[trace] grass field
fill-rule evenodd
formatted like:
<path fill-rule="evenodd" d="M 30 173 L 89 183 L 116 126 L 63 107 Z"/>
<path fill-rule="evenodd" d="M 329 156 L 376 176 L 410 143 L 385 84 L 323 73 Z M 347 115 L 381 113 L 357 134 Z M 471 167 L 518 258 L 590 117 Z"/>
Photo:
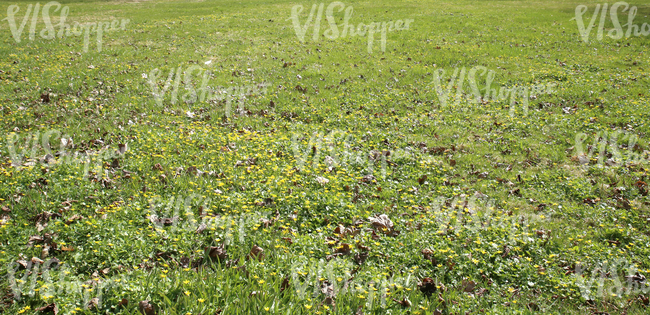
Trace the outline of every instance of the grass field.
<path fill-rule="evenodd" d="M 612 11 L 599 1 L 369 1 L 323 2 L 293 1 L 203 1 L 63 1 L 48 11 L 54 28 L 48 31 L 42 10 L 32 19 L 36 1 L 3 1 L 0 5 L 0 237 L 0 312 L 7 314 L 645 314 L 650 293 L 650 199 L 648 195 L 650 63 L 645 23 L 650 23 L 650 1 L 635 1 Z M 630 10 L 640 33 L 616 37 L 611 12 L 625 25 Z M 107 22 L 101 40 L 96 29 L 71 26 Z M 66 9 L 69 31 L 55 27 Z M 591 32 L 582 37 L 579 28 L 593 21 Z M 350 25 L 363 26 L 343 35 L 345 19 Z M 304 28 L 313 7 L 313 22 Z M 576 20 L 581 5 L 587 13 Z M 604 33 L 598 36 L 602 16 Z"/>

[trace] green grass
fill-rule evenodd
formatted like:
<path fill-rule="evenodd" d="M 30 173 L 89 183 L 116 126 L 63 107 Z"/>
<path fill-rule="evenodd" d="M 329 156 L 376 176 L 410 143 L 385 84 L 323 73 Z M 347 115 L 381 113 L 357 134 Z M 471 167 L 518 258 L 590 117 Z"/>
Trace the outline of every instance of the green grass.
<path fill-rule="evenodd" d="M 301 44 L 289 19 L 293 5 L 303 4 L 302 24 L 314 2 L 260 1 L 60 1 L 69 7 L 68 23 L 129 19 L 126 29 L 105 33 L 101 53 L 92 39 L 85 53 L 82 37 L 29 40 L 29 21 L 17 44 L 6 20 L 0 22 L 0 217 L 1 313 L 40 313 L 35 310 L 55 302 L 60 314 L 138 314 L 138 302 L 150 300 L 161 314 L 352 314 L 362 307 L 363 314 L 504 314 L 646 313 L 648 292 L 611 294 L 602 288 L 630 287 L 624 277 L 631 265 L 646 277 L 650 272 L 648 176 L 648 36 L 597 40 L 595 27 L 587 44 L 581 40 L 574 17 L 576 5 L 588 4 L 587 23 L 599 1 L 385 1 L 343 2 L 354 9 L 351 24 L 413 19 L 409 30 L 388 32 L 385 52 L 376 37 L 372 53 L 367 52 L 367 37 L 326 38 L 322 34 L 328 27 L 324 16 L 318 41 L 309 30 Z M 443 85 L 456 69 L 480 66 L 495 72 L 492 88 L 556 84 L 555 92 L 530 99 L 526 114 L 520 97 L 513 109 L 509 99 L 473 103 L 468 84 L 457 102 L 441 103 L 435 90 L 434 72 L 444 68 Z M 179 100 L 172 104 L 170 87 L 161 104 L 156 103 L 150 81 L 153 69 L 160 70 L 156 83 L 161 90 L 171 70 L 188 71 L 193 65 L 209 71 L 209 87 L 268 85 L 238 103 L 219 99 L 184 103 L 185 84 L 199 93 L 203 72 L 180 78 Z M 631 152 L 647 157 L 635 163 L 598 163 L 598 151 L 586 165 L 579 164 L 575 135 L 586 133 L 584 148 L 594 144 L 594 135 L 612 135 L 616 130 L 627 136 L 615 146 L 625 156 Z M 650 1 L 637 1 L 636 25 L 649 23 Z M 17 267 L 33 258 L 61 261 L 58 268 Z M 19 4 L 18 23 L 31 1 L 0 3 L 3 19 L 10 4 Z M 395 226 L 384 229 L 369 218 L 386 214 Z M 429 295 L 417 284 L 430 277 L 437 288 Z M 48 132 L 53 162 L 38 161 L 48 153 L 42 138 Z M 249 254 L 256 245 L 264 250 L 261 259 Z M 625 144 L 632 134 L 638 138 L 634 150 Z M 78 157 L 53 156 L 62 149 Z M 221 245 L 228 255 L 218 259 L 217 249 Z M 601 270 L 607 277 L 598 293 Z M 484 87 L 486 76 L 478 76 L 478 87 Z M 613 144 L 604 153 L 616 157 Z M 590 282 L 590 295 L 579 286 Z M 37 145 L 25 140 L 37 134 Z M 61 138 L 73 140 L 60 148 Z M 341 24 L 344 12 L 335 14 Z"/>

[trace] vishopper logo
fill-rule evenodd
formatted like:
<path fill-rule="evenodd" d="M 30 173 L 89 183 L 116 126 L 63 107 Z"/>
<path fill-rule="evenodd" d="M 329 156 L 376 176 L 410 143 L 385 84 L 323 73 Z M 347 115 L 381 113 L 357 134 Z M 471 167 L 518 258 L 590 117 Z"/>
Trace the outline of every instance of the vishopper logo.
<path fill-rule="evenodd" d="M 578 133 L 575 137 L 575 146 L 576 157 L 581 164 L 586 165 L 591 164 L 612 166 L 610 165 L 622 165 L 626 163 L 637 164 L 648 162 L 648 151 L 640 152 L 634 152 L 641 150 L 637 143 L 638 137 L 634 134 L 627 132 L 623 132 L 619 130 L 612 131 L 614 132 L 599 131 L 594 134 L 594 139 L 592 145 L 586 145 L 586 142 L 589 137 L 586 133 Z M 625 149 L 627 154 L 620 152 Z"/>
<path fill-rule="evenodd" d="M 614 27 L 607 32 L 607 36 L 613 39 L 620 39 L 624 36 L 628 38 L 633 35 L 636 36 L 646 36 L 650 35 L 650 24 L 643 23 L 641 27 L 633 23 L 637 13 L 637 6 L 631 6 L 626 2 L 615 2 L 610 8 L 609 13 L 611 21 Z M 578 5 L 575 10 L 575 17 L 571 19 L 576 21 L 581 38 L 586 44 L 589 40 L 590 34 L 597 20 L 599 21 L 596 38 L 600 42 L 603 38 L 603 34 L 605 30 L 604 26 L 607 18 L 608 4 L 606 3 L 602 5 L 597 4 L 593 14 L 586 27 L 583 17 L 588 11 L 587 5 Z M 627 23 L 621 26 L 618 18 L 619 10 L 622 12 L 628 12 Z M 625 33 L 622 26 L 628 27 Z M 600 19 L 598 16 L 600 12 Z"/>
<path fill-rule="evenodd" d="M 102 146 L 103 142 L 96 140 L 95 143 L 99 143 L 99 149 L 96 151 L 87 150 L 83 152 L 73 152 L 74 144 L 71 137 L 62 133 L 57 130 L 48 130 L 41 134 L 40 130 L 33 133 L 27 133 L 22 136 L 14 132 L 8 133 L 6 139 L 6 146 L 12 166 L 19 168 L 34 166 L 40 164 L 47 165 L 53 167 L 66 164 L 68 165 L 83 164 L 83 170 L 84 178 L 92 172 L 96 174 L 101 174 L 103 170 L 103 163 L 106 161 L 112 161 L 123 156 L 127 150 L 126 144 L 119 144 L 117 150 L 112 149 L 108 146 Z M 53 152 L 52 150 L 57 139 L 59 143 L 59 151 Z M 21 142 L 25 144 L 20 146 Z"/>
<path fill-rule="evenodd" d="M 164 82 L 159 82 L 159 78 L 161 71 L 157 68 L 152 70 L 148 75 L 143 72 L 142 77 L 148 80 L 148 83 L 151 87 L 154 98 L 157 105 L 162 107 L 165 96 L 170 87 L 172 88 L 170 99 L 172 106 L 178 101 L 182 101 L 188 104 L 193 104 L 197 102 L 225 101 L 225 108 L 226 116 L 231 116 L 233 102 L 238 102 L 238 108 L 243 107 L 243 103 L 250 97 L 266 94 L 269 84 L 265 83 L 253 84 L 241 86 L 219 87 L 213 87 L 209 86 L 209 81 L 213 77 L 211 71 L 203 68 L 197 65 L 189 66 L 184 72 L 181 66 L 176 69 L 170 69 L 167 78 Z M 180 89 L 181 78 L 184 84 L 184 94 L 180 97 L 178 93 L 183 93 Z M 200 76 L 201 82 L 197 89 L 194 75 L 196 75 L 196 81 Z"/>
<path fill-rule="evenodd" d="M 247 229 L 250 228 L 256 228 L 271 212 L 250 213 L 246 213 L 238 215 L 216 215 L 209 213 L 212 202 L 212 198 L 207 198 L 199 194 L 194 193 L 187 196 L 180 195 L 172 196 L 165 200 L 160 196 L 155 196 L 149 200 L 150 206 L 148 218 L 160 234 L 175 234 L 187 232 L 191 232 L 202 233 L 207 230 L 212 231 L 218 234 L 223 234 L 224 244 L 229 245 L 236 242 L 233 233 L 237 233 L 239 243 L 244 243 Z M 194 213 L 193 208 L 198 210 L 198 219 Z"/>
<path fill-rule="evenodd" d="M 396 276 L 368 281 L 359 280 L 358 276 L 352 277 L 354 268 L 350 261 L 335 259 L 329 261 L 308 259 L 301 256 L 291 266 L 291 282 L 299 299 L 315 299 L 322 294 L 332 299 L 347 294 L 368 294 L 366 301 L 366 307 L 371 308 L 374 301 L 379 300 L 382 307 L 386 307 L 387 290 L 393 286 L 412 288 L 416 281 L 409 276 L 404 277 Z M 432 214 L 436 218 L 438 229 L 438 234 L 450 234 L 459 235 L 463 233 L 479 234 L 488 229 L 500 229 L 499 235 L 504 235 L 501 231 L 507 230 L 506 240 L 511 244 L 525 237 L 527 242 L 533 238 L 525 231 L 535 229 L 534 225 L 545 223 L 544 217 L 531 214 L 514 215 L 510 216 L 507 212 L 497 209 L 496 201 L 484 195 L 477 194 L 471 197 L 464 195 L 456 196 L 451 198 L 441 197 L 436 198 L 429 206 L 434 210 Z M 551 231 L 544 230 L 537 230 L 536 234 L 540 240 L 548 240 Z M 435 260 L 436 252 L 426 249 L 421 252 L 428 255 L 428 259 Z M 385 215 L 381 215 L 382 223 L 388 226 L 393 226 L 392 221 Z"/>
<path fill-rule="evenodd" d="M 370 175 L 374 174 L 375 165 L 379 163 L 381 177 L 385 179 L 387 164 L 386 155 L 391 153 L 388 151 L 381 152 L 377 151 L 365 152 L 353 145 L 352 139 L 352 135 L 342 130 L 333 130 L 327 134 L 319 132 L 314 132 L 308 141 L 305 136 L 299 133 L 293 133 L 291 140 L 291 148 L 299 170 L 303 170 L 309 168 L 318 169 L 322 159 L 324 166 L 332 170 L 335 168 L 349 168 L 358 167 L 364 169 Z"/>
<path fill-rule="evenodd" d="M 66 24 L 66 20 L 69 13 L 69 6 L 62 7 L 60 2 L 52 1 L 45 4 L 42 8 L 42 17 L 45 27 L 39 33 L 40 37 L 47 40 L 51 40 L 55 38 L 63 38 L 64 36 L 79 36 L 84 35 L 84 46 L 83 51 L 88 52 L 90 36 L 91 32 L 96 34 L 96 44 L 98 52 L 102 52 L 102 46 L 104 33 L 112 32 L 118 30 L 118 26 L 123 32 L 130 19 L 125 19 L 119 20 L 115 19 L 109 22 L 96 22 L 80 24 L 76 21 L 73 26 Z M 7 17 L 2 20 L 8 20 L 12 35 L 16 42 L 20 44 L 22 33 L 32 13 L 28 39 L 32 42 L 35 38 L 39 12 L 41 9 L 40 2 L 35 5 L 29 4 L 23 17 L 19 27 L 16 23 L 16 15 L 20 10 L 19 5 L 10 5 L 7 10 Z M 54 12 L 60 11 L 60 15 L 59 22 L 57 26 L 60 31 L 56 32 L 50 16 L 50 10 L 55 6 Z"/>
<path fill-rule="evenodd" d="M 336 1 L 329 4 L 325 12 L 326 18 L 329 28 L 322 34 L 329 39 L 344 38 L 349 35 L 350 37 L 357 36 L 367 36 L 368 41 L 367 46 L 368 53 L 372 53 L 375 34 L 381 33 L 381 50 L 383 53 L 386 49 L 386 42 L 387 32 L 409 30 L 410 24 L 415 21 L 412 19 L 401 20 L 386 22 L 372 22 L 367 25 L 363 23 L 359 23 L 356 28 L 350 22 L 353 12 L 353 6 L 346 7 L 344 3 Z M 324 7 L 324 3 L 313 4 L 307 20 L 301 26 L 300 19 L 300 15 L 305 8 L 301 5 L 296 5 L 292 6 L 291 17 L 286 20 L 291 20 L 297 36 L 301 43 L 305 43 L 305 36 L 309 27 L 313 24 L 313 28 L 312 41 L 318 41 L 320 34 L 320 30 Z M 340 31 L 334 15 L 336 8 L 338 13 L 345 11 Z"/>
<path fill-rule="evenodd" d="M 74 278 L 71 274 L 67 265 L 54 258 L 45 262 L 35 257 L 28 261 L 21 259 L 12 263 L 7 266 L 7 280 L 14 300 L 19 301 L 25 296 L 34 297 L 37 293 L 43 300 L 48 300 L 54 297 L 60 296 L 64 296 L 69 300 L 71 296 L 81 301 L 84 309 L 95 308 L 101 308 L 101 305 L 104 291 L 112 286 L 121 286 L 120 280 L 110 279 L 101 279 L 97 278 L 84 281 Z M 58 275 L 58 277 L 53 276 L 52 274 Z"/>
<path fill-rule="evenodd" d="M 472 104 L 477 104 L 487 101 L 504 101 L 510 98 L 510 115 L 514 117 L 517 100 L 521 101 L 523 112 L 527 116 L 528 110 L 529 99 L 534 98 L 544 93 L 551 94 L 555 92 L 553 89 L 555 83 L 540 84 L 534 85 L 530 88 L 517 86 L 509 87 L 500 86 L 498 91 L 492 87 L 496 72 L 485 67 L 481 66 L 475 66 L 468 71 L 465 67 L 459 68 L 455 68 L 449 78 L 445 78 L 446 74 L 446 70 L 442 69 L 436 69 L 433 74 L 433 79 L 434 89 L 439 100 L 442 106 L 446 107 L 450 101 L 456 106 L 466 97 Z M 469 90 L 469 94 L 464 86 L 466 77 L 468 78 Z M 481 82 L 484 82 L 484 88 L 480 90 Z M 455 94 L 452 93 L 454 88 L 456 89 Z M 479 80 L 484 76 L 485 80 Z M 468 98 L 466 94 L 470 95 Z M 446 88 L 445 81 L 447 82 Z"/>
<path fill-rule="evenodd" d="M 526 238 L 535 234 L 544 238 L 550 237 L 550 231 L 542 229 L 538 230 L 533 229 L 543 227 L 547 219 L 543 216 L 526 213 L 515 215 L 510 212 L 499 208 L 497 201 L 487 196 L 477 192 L 474 196 L 460 195 L 449 198 L 440 196 L 433 200 L 430 205 L 433 209 L 433 215 L 436 221 L 438 228 L 437 233 L 442 235 L 463 233 L 476 234 L 481 234 L 483 230 L 492 229 L 499 229 L 507 231 L 507 237 L 509 241 L 515 241 L 517 237 Z"/>
<path fill-rule="evenodd" d="M 386 308 L 386 299 L 389 295 L 389 289 L 394 286 L 408 288 L 414 287 L 415 283 L 414 279 L 409 275 L 405 277 L 395 276 L 388 278 L 383 277 L 379 279 L 371 280 L 359 280 L 352 276 L 356 267 L 351 262 L 337 259 L 332 260 L 328 262 L 321 259 L 318 261 L 310 260 L 303 256 L 299 256 L 292 264 L 291 269 L 291 282 L 299 299 L 317 299 L 321 294 L 328 298 L 334 299 L 347 294 L 354 295 L 362 294 L 367 296 L 365 305 L 369 310 L 377 300 L 380 304 L 380 307 Z"/>
<path fill-rule="evenodd" d="M 631 264 L 625 259 L 622 258 L 611 261 L 603 261 L 593 268 L 590 275 L 585 272 L 587 267 L 579 262 L 575 264 L 574 276 L 578 287 L 583 298 L 587 300 L 592 300 L 595 298 L 611 298 L 616 297 L 620 298 L 624 295 L 634 295 L 640 293 L 647 294 L 650 290 L 650 284 L 646 281 L 646 277 L 640 273 L 635 264 Z"/>

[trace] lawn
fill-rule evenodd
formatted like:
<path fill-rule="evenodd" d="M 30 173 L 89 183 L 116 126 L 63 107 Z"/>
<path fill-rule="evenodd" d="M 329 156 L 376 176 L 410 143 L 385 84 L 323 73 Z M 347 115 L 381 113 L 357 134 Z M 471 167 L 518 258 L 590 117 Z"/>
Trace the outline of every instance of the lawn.
<path fill-rule="evenodd" d="M 166 1 L 63 1 L 58 2 L 4 1 L 0 4 L 0 229 L 0 314 L 645 314 L 650 303 L 650 207 L 648 167 L 650 156 L 649 0 L 622 3 L 591 1 L 437 1 L 389 0 L 339 2 L 170 0 Z"/>

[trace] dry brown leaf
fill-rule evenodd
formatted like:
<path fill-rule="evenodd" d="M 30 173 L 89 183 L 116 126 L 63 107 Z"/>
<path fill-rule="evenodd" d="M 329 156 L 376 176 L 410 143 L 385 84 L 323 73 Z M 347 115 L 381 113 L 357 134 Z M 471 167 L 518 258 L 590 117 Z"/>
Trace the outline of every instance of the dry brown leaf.
<path fill-rule="evenodd" d="M 280 289 L 281 292 L 285 290 L 289 287 L 289 278 L 285 277 L 282 282 Z"/>
<path fill-rule="evenodd" d="M 207 227 L 208 226 L 204 223 L 202 223 L 197 227 L 196 234 L 202 234 L 203 232 Z"/>
<path fill-rule="evenodd" d="M 407 308 L 411 306 L 411 302 L 407 299 L 409 298 L 405 298 L 401 301 L 393 299 L 396 303 L 400 304 L 402 307 Z"/>
<path fill-rule="evenodd" d="M 369 255 L 369 253 L 368 252 L 364 252 L 362 253 L 358 253 L 354 255 L 354 259 L 356 263 L 360 265 L 364 263 L 367 259 Z"/>
<path fill-rule="evenodd" d="M 69 225 L 79 220 L 82 220 L 83 218 L 83 216 L 75 214 L 66 221 L 66 224 Z"/>
<path fill-rule="evenodd" d="M 160 226 L 160 225 L 169 226 L 173 225 L 173 223 L 179 219 L 178 215 L 170 218 L 160 218 L 156 216 L 148 216 L 147 218 L 154 224 Z"/>
<path fill-rule="evenodd" d="M 140 312 L 145 315 L 156 315 L 155 307 L 150 301 L 146 300 L 139 302 L 139 306 L 138 307 Z"/>
<path fill-rule="evenodd" d="M 433 279 L 427 277 L 423 279 L 418 283 L 418 287 L 419 289 L 424 295 L 429 296 L 434 293 L 436 292 L 437 288 L 435 283 Z"/>
<path fill-rule="evenodd" d="M 393 228 L 393 223 L 386 214 L 381 214 L 380 216 L 376 217 L 370 217 L 369 219 L 371 223 L 374 227 L 384 228 L 391 229 Z"/>
<path fill-rule="evenodd" d="M 31 263 L 23 259 L 19 259 L 21 260 L 17 260 L 16 263 L 21 267 L 23 267 L 20 269 L 29 269 L 27 268 L 31 267 Z"/>
<path fill-rule="evenodd" d="M 35 243 L 39 243 L 44 242 L 44 238 L 42 236 L 36 235 L 32 235 L 34 236 L 30 236 L 28 241 L 28 245 L 33 245 Z"/>
<path fill-rule="evenodd" d="M 118 144 L 118 152 L 121 156 L 122 155 L 128 150 L 128 146 L 125 142 L 125 144 Z"/>
<path fill-rule="evenodd" d="M 349 255 L 351 252 L 351 248 L 350 244 L 344 243 L 337 247 L 335 253 L 339 253 L 345 255 Z"/>
<path fill-rule="evenodd" d="M 420 252 L 422 253 L 424 258 L 427 260 L 431 261 L 433 264 L 437 264 L 437 260 L 435 258 L 434 251 L 433 251 L 429 249 L 424 249 Z"/>
<path fill-rule="evenodd" d="M 335 297 L 335 294 L 334 285 L 330 283 L 326 280 L 321 283 L 321 291 L 326 297 L 333 298 Z"/>
<path fill-rule="evenodd" d="M 51 304 L 38 308 L 35 309 L 36 311 L 45 313 L 49 313 L 58 314 L 58 308 L 55 303 L 51 303 Z"/>
<path fill-rule="evenodd" d="M 322 185 L 324 185 L 328 183 L 329 183 L 329 179 L 319 176 L 317 177 L 316 178 L 316 182 L 317 182 Z"/>
<path fill-rule="evenodd" d="M 98 298 L 93 298 L 89 301 L 88 305 L 88 309 L 90 310 L 92 310 L 96 309 L 100 302 Z"/>
<path fill-rule="evenodd" d="M 476 286 L 476 282 L 472 281 L 463 280 L 461 285 L 463 289 L 464 292 L 473 292 Z"/>
<path fill-rule="evenodd" d="M 208 256 L 213 260 L 218 258 L 221 261 L 225 261 L 227 258 L 227 253 L 223 245 L 223 244 L 217 247 L 206 247 L 205 250 L 208 251 Z"/>
<path fill-rule="evenodd" d="M 363 243 L 357 243 L 356 248 L 362 251 L 363 251 L 367 252 L 371 250 L 371 248 L 362 244 Z"/>
<path fill-rule="evenodd" d="M 261 261 L 264 257 L 263 249 L 260 247 L 256 245 L 254 245 L 251 250 L 249 254 L 249 257 L 252 258 L 256 258 Z"/>
<path fill-rule="evenodd" d="M 423 185 L 424 183 L 427 179 L 427 175 L 425 174 L 421 176 L 418 180 L 419 185 Z"/>

